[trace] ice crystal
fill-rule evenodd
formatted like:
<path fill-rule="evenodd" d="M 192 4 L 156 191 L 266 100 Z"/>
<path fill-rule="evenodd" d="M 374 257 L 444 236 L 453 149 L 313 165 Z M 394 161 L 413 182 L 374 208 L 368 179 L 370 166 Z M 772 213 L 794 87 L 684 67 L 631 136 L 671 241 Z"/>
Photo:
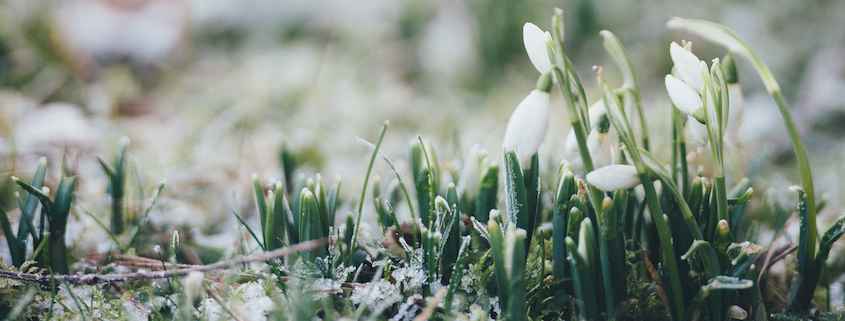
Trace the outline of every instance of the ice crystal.
<path fill-rule="evenodd" d="M 144 321 L 148 320 L 148 318 L 150 311 L 143 307 L 130 300 L 123 301 L 123 307 L 125 311 L 125 315 L 126 319 L 133 321 Z"/>
<path fill-rule="evenodd" d="M 501 315 L 501 309 L 499 299 L 499 297 L 498 296 L 490 298 L 490 304 L 493 309 L 493 310 L 497 315 Z"/>
<path fill-rule="evenodd" d="M 319 300 L 328 297 L 329 294 L 341 288 L 341 282 L 339 281 L 326 278 L 320 278 L 315 280 L 313 284 L 314 296 L 314 300 Z"/>
<path fill-rule="evenodd" d="M 382 306 L 388 306 L 400 301 L 402 297 L 397 287 L 393 284 L 385 280 L 380 280 L 372 282 L 363 287 L 354 289 L 350 299 L 355 305 L 365 305 L 372 310 Z"/>
<path fill-rule="evenodd" d="M 211 321 L 215 321 L 223 319 L 225 312 L 221 306 L 214 300 L 210 298 L 202 300 L 199 310 L 203 320 Z"/>
<path fill-rule="evenodd" d="M 403 291 L 407 293 L 417 293 L 426 282 L 427 278 L 425 271 L 417 267 L 411 267 L 406 265 L 393 271 L 391 275 Z"/>
<path fill-rule="evenodd" d="M 421 307 L 414 302 L 417 300 L 422 300 L 422 296 L 419 294 L 414 294 L 407 298 L 405 302 L 401 304 L 395 316 L 388 320 L 393 321 L 406 321 L 413 320 L 416 315 L 421 311 Z"/>
<path fill-rule="evenodd" d="M 241 316 L 245 317 L 249 320 L 262 321 L 267 319 L 267 313 L 273 309 L 274 304 L 271 298 L 267 296 L 263 284 L 259 282 L 250 282 L 240 286 L 235 292 L 234 305 Z"/>

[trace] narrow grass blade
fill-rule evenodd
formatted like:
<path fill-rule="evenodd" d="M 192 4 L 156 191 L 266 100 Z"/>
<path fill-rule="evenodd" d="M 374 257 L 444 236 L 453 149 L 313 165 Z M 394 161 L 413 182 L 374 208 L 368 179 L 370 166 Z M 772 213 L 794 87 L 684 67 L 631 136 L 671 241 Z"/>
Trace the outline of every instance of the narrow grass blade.
<path fill-rule="evenodd" d="M 568 163 L 562 163 L 560 169 L 558 180 L 558 184 L 555 195 L 555 204 L 553 218 L 553 250 L 554 272 L 555 278 L 559 279 L 563 279 L 567 273 L 566 265 L 566 257 L 567 257 L 565 240 L 569 216 L 569 202 L 571 198 L 577 191 L 574 175 Z"/>
<path fill-rule="evenodd" d="M 26 220 L 26 224 L 19 224 L 18 228 L 17 239 L 18 248 L 26 248 L 27 244 L 27 238 L 28 234 L 35 235 L 31 229 L 35 215 L 35 211 L 39 200 L 35 195 L 28 193 L 21 207 L 21 220 Z M 46 174 L 47 165 L 47 161 L 45 157 L 41 157 L 38 162 L 38 166 L 34 175 L 29 184 L 36 189 L 40 189 L 43 185 Z M 19 252 L 20 257 L 25 257 L 25 254 Z"/>
<path fill-rule="evenodd" d="M 597 301 L 594 291 L 595 287 L 585 258 L 579 254 L 578 247 L 570 236 L 565 239 L 568 250 L 568 260 L 572 267 L 572 278 L 575 291 L 576 303 L 581 314 L 586 320 L 594 320 L 598 314 Z"/>
<path fill-rule="evenodd" d="M 354 253 L 358 240 L 358 236 L 364 201 L 365 198 L 370 175 L 380 146 L 386 132 L 389 122 L 386 120 L 380 131 L 376 146 L 370 160 L 364 181 L 364 184 L 362 188 L 362 194 L 359 203 L 356 220 L 350 242 L 349 253 Z M 347 258 L 347 265 L 352 265 L 353 255 L 349 255 Z"/>
<path fill-rule="evenodd" d="M 476 205 L 475 218 L 482 222 L 488 221 L 490 210 L 496 208 L 499 180 L 499 166 L 493 161 L 489 157 L 485 157 L 481 163 L 481 175 Z"/>
<path fill-rule="evenodd" d="M 16 267 L 20 267 L 23 263 L 23 261 L 20 261 L 19 249 L 18 245 L 16 241 L 17 239 L 15 235 L 12 230 L 11 224 L 8 218 L 7 213 L 4 208 L 0 205 L 0 224 L 2 227 L 8 246 L 10 254 L 13 260 L 13 265 Z"/>
<path fill-rule="evenodd" d="M 331 187 L 329 192 L 327 202 L 328 200 L 328 204 L 329 224 L 334 225 L 337 207 L 339 203 L 338 196 L 341 185 L 342 179 L 340 175 L 337 175 Z"/>
<path fill-rule="evenodd" d="M 266 200 L 264 191 L 263 187 L 260 182 L 258 175 L 255 172 L 252 177 L 253 181 L 254 199 L 258 212 L 261 225 L 261 231 L 267 231 L 267 226 L 268 205 Z M 264 241 L 265 245 L 267 242 L 267 238 Z"/>
<path fill-rule="evenodd" d="M 444 313 L 447 317 L 451 314 L 453 298 L 456 291 L 464 274 L 464 270 L 466 266 L 469 252 L 469 246 L 471 243 L 471 237 L 468 236 L 463 237 L 457 259 L 453 267 L 451 278 L 450 280 L 447 294 L 445 298 L 444 307 Z"/>
<path fill-rule="evenodd" d="M 821 240 L 817 257 L 811 269 L 807 269 L 798 283 L 798 290 L 794 291 L 795 295 L 790 297 L 785 312 L 789 313 L 794 312 L 806 312 L 808 311 L 822 272 L 825 262 L 828 258 L 833 244 L 845 234 L 845 215 L 839 217 L 835 223 L 827 230 Z"/>
<path fill-rule="evenodd" d="M 527 205 L 527 192 L 524 183 L 523 171 L 520 165 L 519 160 L 515 152 L 511 151 L 504 151 L 504 158 L 505 184 L 505 196 L 507 207 L 507 221 L 519 227 L 527 230 L 529 221 Z"/>
<path fill-rule="evenodd" d="M 526 213 L 519 214 L 526 217 L 527 223 L 523 228 L 527 233 L 527 238 L 526 251 L 528 245 L 530 243 L 535 230 L 541 219 L 540 214 L 541 204 L 540 191 L 541 187 L 540 183 L 539 162 L 538 154 L 534 154 L 531 158 L 530 168 L 523 171 L 523 175 L 527 205 L 525 208 Z"/>

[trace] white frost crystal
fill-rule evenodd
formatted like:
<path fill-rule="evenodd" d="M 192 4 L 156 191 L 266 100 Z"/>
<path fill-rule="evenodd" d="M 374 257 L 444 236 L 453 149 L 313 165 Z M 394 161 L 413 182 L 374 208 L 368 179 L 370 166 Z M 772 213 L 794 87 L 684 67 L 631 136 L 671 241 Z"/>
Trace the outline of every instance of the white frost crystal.
<path fill-rule="evenodd" d="M 418 312 L 420 312 L 421 308 L 419 305 L 415 304 L 415 300 L 421 300 L 424 298 L 419 294 L 415 294 L 408 297 L 405 302 L 401 304 L 395 316 L 388 320 L 393 321 L 409 321 L 414 319 Z"/>
<path fill-rule="evenodd" d="M 418 292 L 426 282 L 427 276 L 424 270 L 420 268 L 410 266 L 406 266 L 394 270 L 391 275 L 396 280 L 397 284 L 402 288 L 404 292 L 412 292 L 410 293 Z"/>
<path fill-rule="evenodd" d="M 273 309 L 274 304 L 271 298 L 267 296 L 263 284 L 258 282 L 250 282 L 240 286 L 235 292 L 233 306 L 239 314 L 249 320 L 258 321 L 262 321 L 267 319 L 267 313 Z"/>
<path fill-rule="evenodd" d="M 340 289 L 342 285 L 340 281 L 330 279 L 326 278 L 320 278 L 315 280 L 313 284 L 314 296 L 314 300 L 319 300 L 327 297 L 331 293 L 335 290 Z"/>
<path fill-rule="evenodd" d="M 363 304 L 372 310 L 374 310 L 380 306 L 388 306 L 399 302 L 402 298 L 398 288 L 393 284 L 385 280 L 369 282 L 366 286 L 354 289 L 350 299 L 354 304 L 359 305 Z"/>

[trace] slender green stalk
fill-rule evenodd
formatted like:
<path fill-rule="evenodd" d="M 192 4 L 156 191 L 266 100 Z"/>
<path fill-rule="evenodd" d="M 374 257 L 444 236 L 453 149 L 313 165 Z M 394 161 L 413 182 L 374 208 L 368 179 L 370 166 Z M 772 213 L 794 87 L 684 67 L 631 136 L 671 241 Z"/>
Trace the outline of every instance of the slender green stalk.
<path fill-rule="evenodd" d="M 679 178 L 675 178 L 675 182 L 679 184 L 682 190 L 684 196 L 689 195 L 689 174 L 688 165 L 686 157 L 687 152 L 686 149 L 686 143 L 683 128 L 682 114 L 678 109 L 673 106 L 672 110 L 673 124 L 673 128 L 675 143 L 676 153 L 673 153 L 673 158 L 677 157 L 677 162 L 673 161 L 672 167 L 679 170 L 678 174 Z"/>
<path fill-rule="evenodd" d="M 623 88 L 627 101 L 631 100 L 634 104 L 636 108 L 641 127 L 642 146 L 645 150 L 649 150 L 649 139 L 648 128 L 641 102 L 640 96 L 640 92 L 634 69 L 626 50 L 617 37 L 611 31 L 604 30 L 599 33 L 604 39 L 604 44 L 605 48 L 612 56 L 622 72 L 624 80 Z"/>
<path fill-rule="evenodd" d="M 358 238 L 363 207 L 370 175 L 379 149 L 390 121 L 385 121 L 380 131 L 378 140 L 375 145 L 376 146 L 371 157 L 366 174 L 362 190 L 362 194 L 359 203 L 355 225 L 352 238 L 350 243 L 350 247 L 348 250 L 350 254 L 347 258 L 347 265 L 353 265 L 354 250 L 357 246 Z"/>
<path fill-rule="evenodd" d="M 426 169 L 428 173 L 427 180 L 429 188 L 428 192 L 429 202 L 429 206 L 428 221 L 430 224 L 434 222 L 435 216 L 435 197 L 438 192 L 437 182 L 439 170 L 432 164 L 436 164 L 436 157 L 434 163 L 430 158 L 434 158 L 434 154 L 430 156 L 429 150 L 434 148 L 429 148 L 421 136 L 417 135 L 417 139 L 419 142 L 422 149 L 422 156 L 425 161 Z M 424 215 L 426 214 L 421 211 L 420 215 Z M 433 225 L 428 227 L 433 230 Z"/>
<path fill-rule="evenodd" d="M 577 141 L 585 172 L 589 173 L 595 169 L 593 161 L 586 143 L 588 126 L 589 126 L 588 112 L 583 108 L 579 109 L 572 92 L 570 80 L 574 78 L 579 87 L 579 93 L 583 93 L 580 81 L 571 66 L 564 52 L 562 31 L 563 27 L 562 11 L 556 8 L 552 23 L 553 29 L 552 34 L 555 56 L 553 70 L 558 80 L 558 85 L 564 97 L 572 126 Z M 607 290 L 605 291 L 607 304 L 607 314 L 612 316 L 615 307 L 613 297 L 610 266 L 606 264 L 602 264 L 601 268 L 603 284 Z M 595 211 L 597 222 L 602 222 L 602 205 L 603 193 L 592 184 L 588 184 L 592 204 Z M 600 254 L 604 262 L 610 262 L 607 240 L 602 229 L 598 229 Z M 580 97 L 582 107 L 586 105 L 584 98 Z"/>
<path fill-rule="evenodd" d="M 706 125 L 710 140 L 710 144 L 713 156 L 714 170 L 714 188 L 716 199 L 717 211 L 719 220 L 728 220 L 727 194 L 725 178 L 723 151 L 723 137 L 724 129 L 722 125 L 721 115 L 727 101 L 722 99 L 720 93 L 728 90 L 720 86 L 724 84 L 724 75 L 718 60 L 713 65 L 709 72 L 703 65 L 701 70 L 702 82 L 703 86 L 702 91 L 702 98 L 705 110 Z"/>
<path fill-rule="evenodd" d="M 657 230 L 661 245 L 662 253 L 662 263 L 668 273 L 672 297 L 673 313 L 675 321 L 684 314 L 684 303 L 679 272 L 670 231 L 667 223 L 663 218 L 663 211 L 646 166 L 641 157 L 639 148 L 636 144 L 632 130 L 622 109 L 617 99 L 610 90 L 603 77 L 601 67 L 595 67 L 597 73 L 603 101 L 608 111 L 608 115 L 621 140 L 627 148 L 630 156 L 630 160 L 635 166 L 646 195 L 646 199 L 650 214 Z"/>
<path fill-rule="evenodd" d="M 694 33 L 726 47 L 733 52 L 743 56 L 751 61 L 761 78 L 768 92 L 774 100 L 783 120 L 795 153 L 801 178 L 802 186 L 807 195 L 808 200 L 809 228 L 809 242 L 807 252 L 809 260 L 807 264 L 812 264 L 815 253 L 817 235 L 815 194 L 812 175 L 805 147 L 797 127 L 789 111 L 789 107 L 784 98 L 779 85 L 770 70 L 762 61 L 745 41 L 740 38 L 737 34 L 725 26 L 704 20 L 673 18 L 666 24 L 669 28 L 682 30 Z"/>

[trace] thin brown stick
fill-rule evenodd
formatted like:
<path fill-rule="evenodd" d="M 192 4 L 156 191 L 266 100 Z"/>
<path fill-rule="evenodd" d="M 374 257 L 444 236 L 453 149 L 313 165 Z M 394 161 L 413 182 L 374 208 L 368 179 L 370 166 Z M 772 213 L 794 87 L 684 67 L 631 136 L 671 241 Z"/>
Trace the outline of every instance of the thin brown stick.
<path fill-rule="evenodd" d="M 51 284 L 52 280 L 63 281 L 73 285 L 93 285 L 97 284 L 168 278 L 174 276 L 184 276 L 192 272 L 205 272 L 226 269 L 234 266 L 265 261 L 285 256 L 289 254 L 313 249 L 326 243 L 328 239 L 320 239 L 300 243 L 295 245 L 267 252 L 239 258 L 234 260 L 171 270 L 166 270 L 147 272 L 140 272 L 121 274 L 52 275 L 48 275 L 0 270 L 0 277 L 25 282 L 36 283 L 46 286 Z"/>

